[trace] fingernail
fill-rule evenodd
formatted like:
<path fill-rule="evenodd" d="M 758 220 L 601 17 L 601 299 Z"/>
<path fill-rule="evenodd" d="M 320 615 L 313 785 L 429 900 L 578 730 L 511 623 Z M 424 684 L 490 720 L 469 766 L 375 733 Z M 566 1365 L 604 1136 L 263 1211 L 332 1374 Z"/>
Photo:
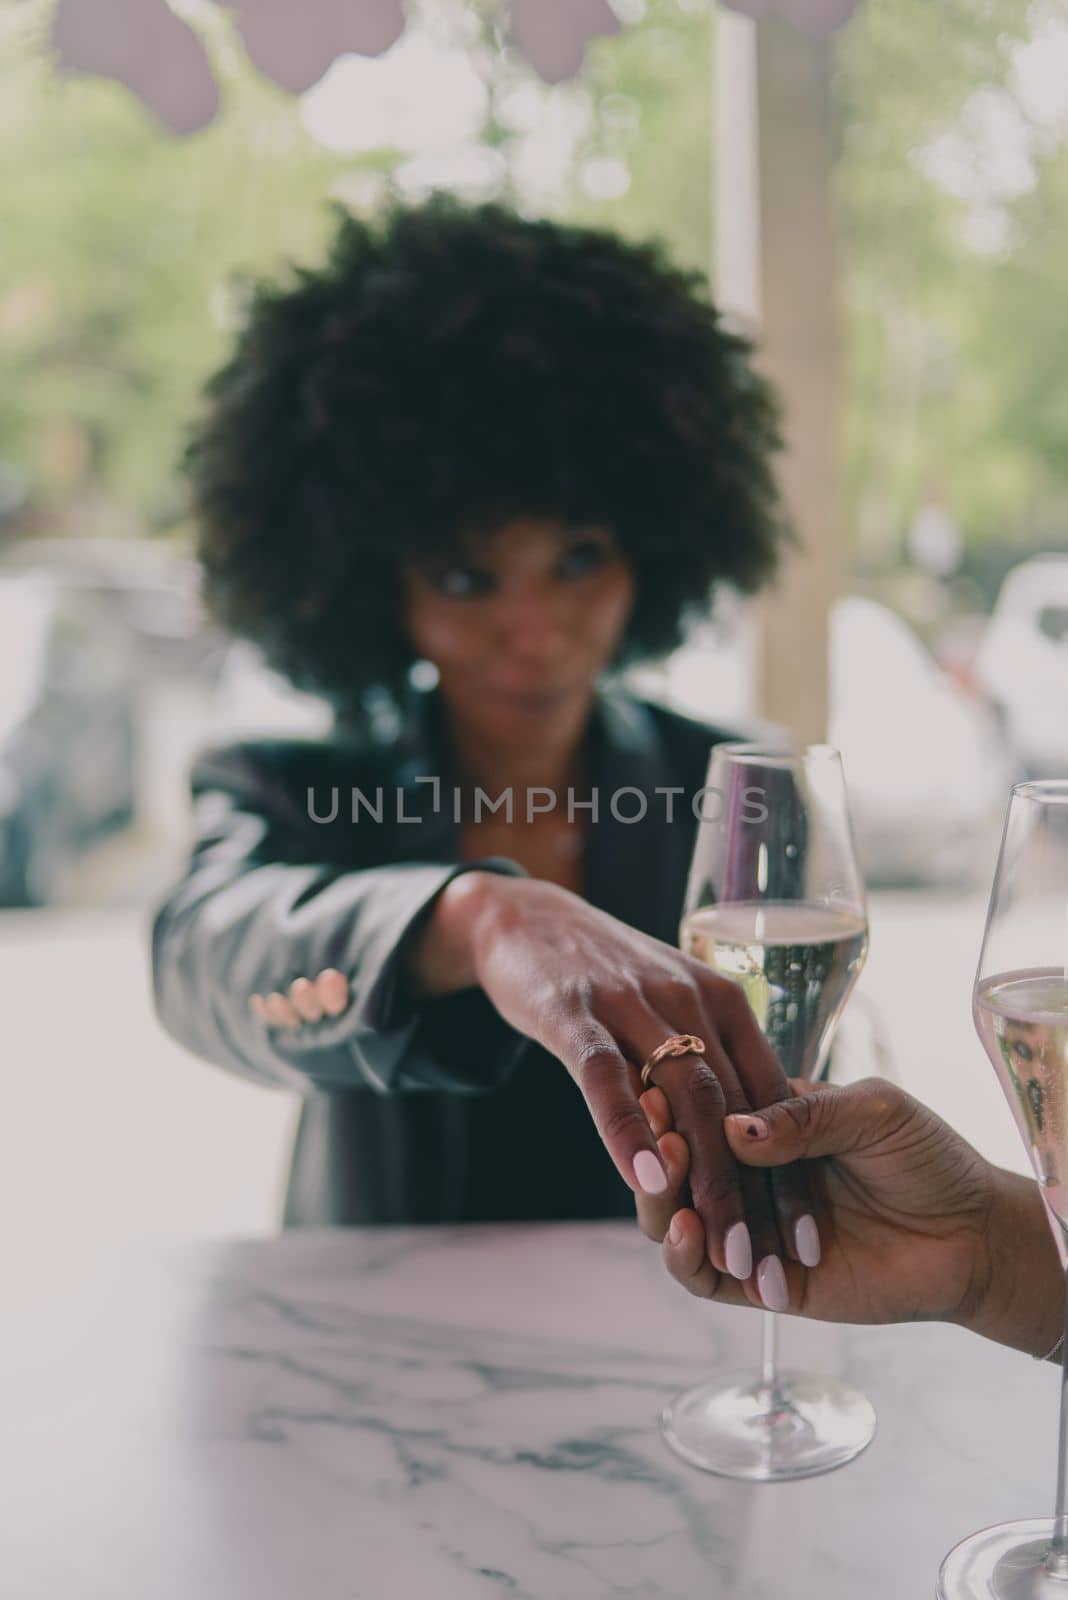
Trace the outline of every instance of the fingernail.
<path fill-rule="evenodd" d="M 668 1179 L 657 1157 L 647 1150 L 641 1150 L 635 1156 L 633 1162 L 634 1175 L 641 1189 L 648 1194 L 662 1194 L 668 1188 Z"/>
<path fill-rule="evenodd" d="M 725 1257 L 728 1270 L 734 1278 L 744 1281 L 751 1276 L 753 1263 L 751 1239 L 748 1228 L 744 1222 L 737 1222 L 728 1231 L 725 1237 Z"/>
<path fill-rule="evenodd" d="M 737 1128 L 747 1139 L 762 1140 L 768 1137 L 769 1129 L 766 1120 L 761 1117 L 743 1114 L 731 1114 L 726 1120 L 733 1122 Z"/>
<path fill-rule="evenodd" d="M 795 1228 L 795 1243 L 798 1255 L 805 1266 L 812 1268 L 819 1264 L 821 1257 L 821 1249 L 818 1229 L 814 1217 L 810 1214 L 805 1214 L 798 1221 Z"/>
<path fill-rule="evenodd" d="M 682 1230 L 679 1213 L 676 1213 L 671 1220 L 668 1231 L 668 1237 L 671 1244 L 675 1246 L 679 1244 L 681 1238 Z"/>
<path fill-rule="evenodd" d="M 779 1312 L 787 1310 L 789 1303 L 786 1281 L 782 1264 L 777 1256 L 768 1256 L 761 1261 L 757 1269 L 757 1285 L 764 1304 L 768 1310 Z"/>

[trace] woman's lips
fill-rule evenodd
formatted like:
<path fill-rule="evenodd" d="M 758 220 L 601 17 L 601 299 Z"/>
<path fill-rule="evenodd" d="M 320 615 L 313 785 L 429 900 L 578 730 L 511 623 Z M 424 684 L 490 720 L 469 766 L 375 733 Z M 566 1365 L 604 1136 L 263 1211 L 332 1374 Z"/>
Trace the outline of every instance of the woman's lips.
<path fill-rule="evenodd" d="M 497 689 L 489 691 L 489 697 L 505 707 L 532 714 L 549 712 L 558 709 L 575 698 L 576 691 L 573 687 L 555 690 L 514 692 Z"/>

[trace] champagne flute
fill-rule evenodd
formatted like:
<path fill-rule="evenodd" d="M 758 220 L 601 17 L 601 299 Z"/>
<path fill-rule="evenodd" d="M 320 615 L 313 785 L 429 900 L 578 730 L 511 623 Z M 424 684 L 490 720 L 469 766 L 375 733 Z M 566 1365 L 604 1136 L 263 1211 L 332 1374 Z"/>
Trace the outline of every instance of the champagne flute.
<path fill-rule="evenodd" d="M 1039 1184 L 1062 1264 L 1068 1267 L 1068 1146 L 1065 1123 L 1068 1070 L 1068 780 L 1023 782 L 1012 789 L 973 995 L 975 1025 L 1009 1103 Z M 966 1538 L 949 1553 L 940 1570 L 938 1596 L 947 1600 L 1068 1600 L 1068 1351 L 1062 1361 L 1059 1470 L 1053 1519 L 1014 1522 L 990 1528 Z"/>
<path fill-rule="evenodd" d="M 840 755 L 824 744 L 795 753 L 758 745 L 728 744 L 714 747 L 710 760 L 679 934 L 680 948 L 741 985 L 757 1020 L 790 1077 L 817 1078 L 825 1071 L 834 1030 L 868 952 L 866 900 L 855 856 Z M 875 1433 L 875 1410 L 860 1392 L 832 1379 L 778 1371 L 776 1353 L 777 1317 L 764 1311 L 761 1374 L 733 1373 L 683 1392 L 662 1412 L 661 1427 L 669 1446 L 693 1465 L 725 1476 L 766 1481 L 803 1477 L 841 1466 L 865 1448 Z"/>

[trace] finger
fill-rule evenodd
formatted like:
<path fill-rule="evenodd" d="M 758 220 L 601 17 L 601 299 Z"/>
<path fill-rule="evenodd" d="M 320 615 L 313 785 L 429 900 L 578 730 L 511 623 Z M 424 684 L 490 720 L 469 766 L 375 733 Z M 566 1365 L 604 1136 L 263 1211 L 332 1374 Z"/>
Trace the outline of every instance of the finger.
<path fill-rule="evenodd" d="M 789 1244 L 792 1257 L 808 1269 L 818 1266 L 822 1257 L 822 1239 L 819 1219 L 823 1211 L 819 1176 L 812 1167 L 795 1161 L 787 1166 L 770 1168 L 768 1172 L 779 1218 L 780 1228 Z M 788 1081 L 794 1096 L 819 1094 L 831 1087 L 827 1083 L 791 1078 Z M 804 1184 L 798 1182 L 796 1176 L 799 1172 L 804 1174 Z"/>
<path fill-rule="evenodd" d="M 748 1216 L 740 1173 L 722 1127 L 728 1103 L 718 1076 L 701 1056 L 669 1056 L 656 1065 L 657 1085 L 667 1099 L 676 1133 L 681 1133 L 689 1149 L 689 1185 L 695 1210 L 700 1216 L 708 1245 L 708 1258 L 719 1272 L 730 1272 L 734 1277 L 748 1278 L 753 1270 L 753 1223 L 762 1246 L 775 1234 L 770 1205 L 759 1206 L 758 1185 L 745 1178 L 755 1205 L 755 1217 Z M 627 1050 L 643 1061 L 669 1035 L 687 1031 L 682 1022 L 669 1021 L 645 1006 L 631 1009 L 620 1026 Z M 737 1097 L 734 1109 L 748 1103 Z"/>
<path fill-rule="evenodd" d="M 299 977 L 291 983 L 288 990 L 288 997 L 301 1019 L 310 1022 L 316 1022 L 322 1019 L 324 1011 L 317 989 L 307 978 Z"/>
<path fill-rule="evenodd" d="M 328 968 L 320 972 L 316 980 L 316 987 L 324 1009 L 327 1015 L 334 1017 L 343 1013 L 350 1003 L 350 991 L 348 978 L 336 968 Z"/>
<path fill-rule="evenodd" d="M 266 1010 L 266 1004 L 263 996 L 257 993 L 250 995 L 249 1006 L 255 1016 L 262 1021 L 267 1021 Z"/>
<path fill-rule="evenodd" d="M 270 1026 L 292 1028 L 301 1026 L 301 1018 L 291 1002 L 280 993 L 274 992 L 265 997 L 265 1017 Z"/>
<path fill-rule="evenodd" d="M 673 1122 L 670 1105 L 662 1090 L 654 1086 L 645 1090 L 639 1097 L 639 1102 L 655 1137 L 659 1140 L 665 1133 L 673 1129 Z"/>
<path fill-rule="evenodd" d="M 554 1049 L 579 1086 L 600 1136 L 622 1177 L 632 1191 L 661 1196 L 668 1191 L 668 1177 L 661 1164 L 654 1137 L 639 1103 L 635 1075 L 606 1026 L 588 1014 L 568 1027 L 565 1023 L 560 1048 Z"/>
<path fill-rule="evenodd" d="M 622 1024 L 628 1050 L 647 1056 L 655 1045 L 673 1032 L 695 1032 L 705 1040 L 706 1055 L 664 1059 L 656 1066 L 657 1086 L 664 1090 L 676 1129 L 686 1139 L 690 1149 L 690 1188 L 694 1207 L 704 1227 L 709 1257 L 716 1269 L 745 1282 L 756 1271 L 773 1296 L 781 1279 L 783 1248 L 776 1222 L 771 1185 L 767 1179 L 755 1181 L 753 1171 L 739 1167 L 727 1142 L 721 1121 L 728 1110 L 739 1111 L 749 1105 L 730 1061 L 719 1043 L 715 1022 L 702 1008 L 696 990 L 691 1011 L 684 997 L 677 1000 L 671 1024 L 651 1008 L 629 1012 Z"/>
<path fill-rule="evenodd" d="M 740 1283 L 748 1283 L 753 1302 L 776 1312 L 786 1309 L 784 1270 L 788 1255 L 777 1224 L 773 1190 L 769 1176 L 742 1165 L 739 1169 L 739 1185 L 751 1240 L 753 1271 L 747 1279 L 742 1273 L 733 1274 Z M 709 1031 L 710 1037 L 706 1043 L 706 1062 L 724 1086 L 727 1103 L 732 1108 L 745 1098 L 734 1080 L 731 1066 L 714 1035 Z"/>
<path fill-rule="evenodd" d="M 654 1133 L 669 1176 L 670 1193 L 663 1198 L 638 1199 L 639 1224 L 647 1235 L 662 1241 L 673 1216 L 679 1208 L 689 1203 L 689 1196 L 683 1201 L 682 1192 L 689 1169 L 689 1146 L 681 1135 L 674 1132 L 670 1103 L 661 1089 L 651 1086 L 640 1097 L 640 1103 Z M 670 1152 L 670 1158 L 665 1161 L 665 1150 Z"/>
<path fill-rule="evenodd" d="M 700 1298 L 715 1298 L 723 1278 L 709 1258 L 703 1225 L 694 1210 L 682 1209 L 675 1213 L 663 1244 L 663 1258 L 669 1274 L 690 1293 Z"/>
<path fill-rule="evenodd" d="M 800 1160 L 858 1153 L 879 1144 L 915 1115 L 916 1102 L 903 1090 L 881 1078 L 869 1078 L 847 1086 L 808 1087 L 784 1102 L 726 1119 L 725 1129 L 736 1158 L 747 1164 L 769 1168 Z"/>
<path fill-rule="evenodd" d="M 704 983 L 705 992 L 716 996 L 714 1017 L 719 1027 L 720 1038 L 735 1070 L 749 1106 L 757 1109 L 792 1098 L 792 1080 L 787 1079 L 776 1054 L 759 1027 L 741 986 L 709 974 Z M 810 1172 L 803 1163 L 778 1168 L 767 1186 L 779 1233 L 788 1257 L 810 1267 L 819 1261 L 818 1229 L 815 1220 L 815 1202 Z"/>
<path fill-rule="evenodd" d="M 693 1296 L 736 1304 L 760 1304 L 755 1288 L 746 1293 L 746 1287 L 728 1274 L 721 1274 L 710 1260 L 703 1226 L 696 1211 L 683 1207 L 674 1214 L 662 1246 L 663 1260 L 669 1274 Z"/>
<path fill-rule="evenodd" d="M 778 1255 L 782 1245 L 773 1217 L 773 1194 L 771 1188 L 775 1174 L 759 1174 L 748 1168 L 742 1168 L 739 1178 L 753 1255 L 758 1264 L 769 1262 Z M 670 1105 L 661 1090 L 649 1089 L 640 1099 L 654 1133 L 659 1133 L 665 1110 L 670 1116 Z M 648 1214 L 650 1225 L 645 1227 L 640 1217 L 641 1230 L 651 1237 L 662 1238 L 674 1210 L 664 1201 L 648 1202 L 651 1208 Z M 801 1229 L 801 1243 L 807 1254 L 812 1254 L 811 1241 L 815 1218 L 811 1218 Z M 764 1265 L 763 1275 L 766 1282 L 768 1272 L 775 1270 Z"/>
<path fill-rule="evenodd" d="M 668 1188 L 663 1196 L 638 1194 L 635 1201 L 639 1228 L 645 1236 L 658 1242 L 664 1238 L 674 1214 L 683 1203 L 683 1193 L 689 1168 L 689 1147 L 678 1133 L 668 1132 L 658 1140 L 658 1152 L 668 1178 Z"/>
<path fill-rule="evenodd" d="M 748 1278 L 753 1269 L 753 1243 L 747 1221 L 738 1165 L 726 1141 L 722 1125 L 727 1105 L 720 1082 L 698 1055 L 663 1058 L 655 1067 L 656 1086 L 665 1096 L 676 1131 L 686 1140 L 690 1154 L 690 1186 L 693 1205 L 704 1227 L 710 1259 L 717 1270 Z M 623 1048 L 634 1061 L 645 1061 L 667 1037 L 690 1030 L 688 1022 L 669 1021 L 646 1003 L 632 1001 L 606 1019 Z M 735 1109 L 747 1103 L 737 1099 Z"/>
<path fill-rule="evenodd" d="M 692 1294 L 701 1298 L 712 1298 L 721 1303 L 769 1310 L 764 1288 L 755 1277 L 743 1283 L 727 1274 L 719 1274 L 709 1261 L 703 1229 L 695 1211 L 681 1208 L 673 1217 L 662 1247 L 663 1259 L 669 1274 Z M 803 1291 L 798 1279 L 800 1269 L 792 1265 L 784 1272 L 784 1286 L 774 1308 L 785 1312 L 803 1303 Z"/>
<path fill-rule="evenodd" d="M 710 1261 L 720 1270 L 743 1282 L 751 1276 L 758 1261 L 779 1247 L 772 1221 L 767 1188 L 751 1183 L 751 1175 L 735 1161 L 722 1128 L 727 1106 L 722 1080 L 707 1060 L 691 1063 L 686 1081 L 676 1069 L 686 1067 L 685 1061 L 674 1063 L 667 1086 L 678 1127 L 690 1146 L 690 1184 L 693 1207 L 704 1228 Z"/>

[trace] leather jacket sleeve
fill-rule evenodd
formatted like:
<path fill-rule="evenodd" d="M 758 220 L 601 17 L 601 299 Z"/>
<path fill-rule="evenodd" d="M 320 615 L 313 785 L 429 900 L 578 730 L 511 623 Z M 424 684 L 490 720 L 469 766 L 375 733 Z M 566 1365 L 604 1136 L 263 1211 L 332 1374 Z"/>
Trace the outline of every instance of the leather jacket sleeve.
<path fill-rule="evenodd" d="M 157 1016 L 169 1034 L 194 1054 L 257 1081 L 309 1093 L 362 1087 L 378 1091 L 443 1090 L 464 1093 L 492 1087 L 508 1075 L 531 1042 L 502 1018 L 480 988 L 417 1003 L 405 993 L 397 954 L 403 941 L 421 922 L 448 881 L 475 868 L 525 876 L 524 868 L 501 856 L 459 864 L 425 859 L 365 865 L 349 831 L 316 827 L 300 804 L 309 763 L 324 759 L 315 746 L 251 741 L 202 751 L 191 770 L 195 839 L 184 876 L 155 909 L 151 929 L 152 987 Z M 312 977 L 330 965 L 349 977 L 351 1002 L 343 1015 L 291 1029 L 272 1028 L 251 1012 L 250 995 L 285 990 L 296 976 Z"/>

